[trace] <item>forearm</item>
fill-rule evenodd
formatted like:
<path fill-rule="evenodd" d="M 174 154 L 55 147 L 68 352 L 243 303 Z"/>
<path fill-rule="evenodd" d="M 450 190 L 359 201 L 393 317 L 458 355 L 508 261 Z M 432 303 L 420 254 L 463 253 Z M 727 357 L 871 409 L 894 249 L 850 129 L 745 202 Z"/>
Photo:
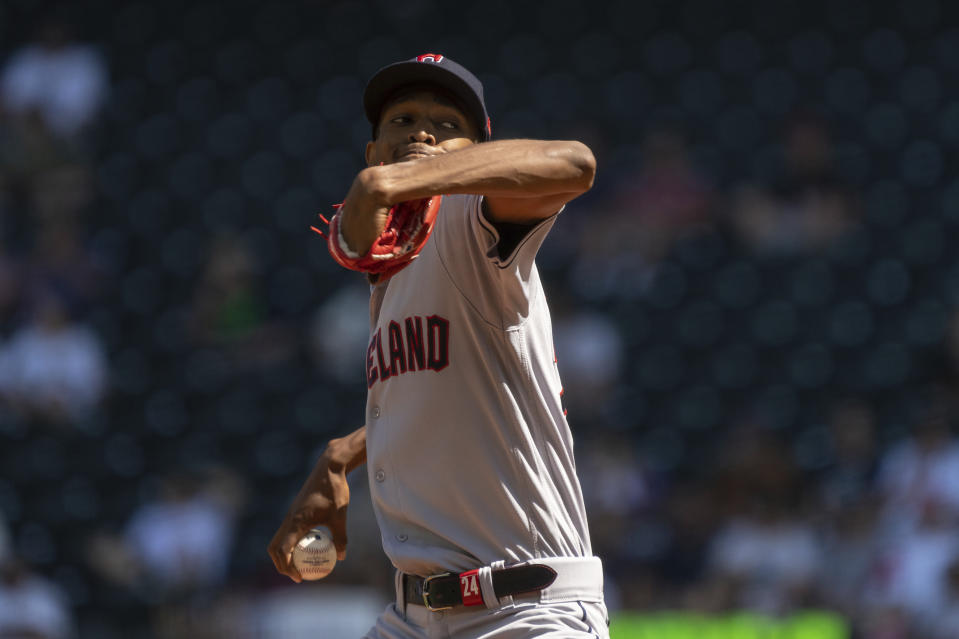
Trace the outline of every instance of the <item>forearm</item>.
<path fill-rule="evenodd" d="M 506 212 L 502 221 L 530 222 L 556 211 L 563 203 L 590 189 L 595 172 L 595 160 L 587 146 L 575 141 L 504 140 L 470 146 L 466 148 L 413 161 L 370 167 L 358 174 L 342 208 L 341 229 L 343 238 L 351 250 L 364 254 L 384 227 L 388 208 L 396 203 L 443 194 L 478 194 L 486 196 L 488 202 L 499 204 L 492 213 Z M 519 206 L 508 206 L 512 201 L 519 202 Z"/>
<path fill-rule="evenodd" d="M 577 142 L 528 140 L 505 140 L 474 145 L 451 153 L 437 155 L 412 162 L 403 162 L 371 168 L 371 188 L 376 190 L 386 202 L 391 204 L 441 194 L 479 194 L 487 196 L 534 197 L 566 193 L 580 193 L 591 187 L 594 171 L 594 161 L 588 148 Z"/>

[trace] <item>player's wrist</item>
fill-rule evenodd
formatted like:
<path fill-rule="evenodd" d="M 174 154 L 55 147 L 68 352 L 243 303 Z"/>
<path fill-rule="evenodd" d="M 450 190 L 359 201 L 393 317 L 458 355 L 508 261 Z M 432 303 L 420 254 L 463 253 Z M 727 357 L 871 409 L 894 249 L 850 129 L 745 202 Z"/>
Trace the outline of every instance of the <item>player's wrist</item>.
<path fill-rule="evenodd" d="M 372 201 L 382 206 L 389 206 L 391 203 L 388 199 L 387 189 L 389 184 L 388 177 L 389 168 L 385 165 L 368 167 L 360 171 L 358 178 L 362 189 Z"/>
<path fill-rule="evenodd" d="M 365 461 L 366 454 L 365 437 L 365 428 L 361 438 L 358 432 L 346 437 L 333 439 L 328 444 L 321 457 L 321 463 L 330 473 L 341 473 L 348 472 Z"/>
<path fill-rule="evenodd" d="M 328 473 L 339 473 L 344 472 L 347 465 L 347 460 L 339 440 L 335 439 L 330 441 L 321 456 L 318 465 L 320 467 Z"/>
<path fill-rule="evenodd" d="M 402 162 L 370 167 L 363 170 L 359 177 L 364 190 L 376 205 L 387 209 L 401 202 L 429 197 L 445 192 L 436 181 L 436 170 L 435 157 L 412 162 Z M 432 172 L 425 167 L 433 167 Z"/>

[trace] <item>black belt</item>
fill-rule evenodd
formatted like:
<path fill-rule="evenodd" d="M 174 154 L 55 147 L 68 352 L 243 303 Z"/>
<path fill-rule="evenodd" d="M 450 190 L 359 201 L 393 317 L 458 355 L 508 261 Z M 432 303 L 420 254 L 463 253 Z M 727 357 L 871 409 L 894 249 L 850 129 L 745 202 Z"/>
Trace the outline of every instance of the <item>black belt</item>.
<path fill-rule="evenodd" d="M 447 609 L 457 605 L 478 605 L 483 603 L 477 580 L 477 569 L 461 573 L 446 573 L 424 577 L 403 573 L 403 596 L 407 604 L 424 605 L 432 611 Z M 499 598 L 542 590 L 552 584 L 558 574 L 551 567 L 541 564 L 530 564 L 494 570 L 491 575 L 495 596 Z"/>

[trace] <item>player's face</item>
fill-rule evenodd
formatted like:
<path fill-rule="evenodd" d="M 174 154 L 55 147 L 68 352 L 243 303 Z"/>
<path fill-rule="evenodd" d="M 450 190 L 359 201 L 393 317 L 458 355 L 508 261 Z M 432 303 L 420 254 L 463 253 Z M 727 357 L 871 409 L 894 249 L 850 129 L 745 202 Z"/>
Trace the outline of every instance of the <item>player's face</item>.
<path fill-rule="evenodd" d="M 413 160 L 454 151 L 474 144 L 480 137 L 475 124 L 454 102 L 441 92 L 425 88 L 402 93 L 385 105 L 380 117 L 377 139 L 367 143 L 366 158 L 369 166 Z"/>

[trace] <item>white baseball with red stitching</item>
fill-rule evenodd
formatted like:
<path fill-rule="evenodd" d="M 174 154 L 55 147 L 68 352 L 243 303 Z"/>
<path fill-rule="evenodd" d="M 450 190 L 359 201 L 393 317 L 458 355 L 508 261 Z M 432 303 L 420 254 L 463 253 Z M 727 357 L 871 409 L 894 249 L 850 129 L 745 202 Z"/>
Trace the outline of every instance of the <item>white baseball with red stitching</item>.
<path fill-rule="evenodd" d="M 324 528 L 314 528 L 300 540 L 294 548 L 292 554 L 292 563 L 304 580 L 317 580 L 326 577 L 334 568 L 337 558 L 336 550 L 330 535 Z"/>

